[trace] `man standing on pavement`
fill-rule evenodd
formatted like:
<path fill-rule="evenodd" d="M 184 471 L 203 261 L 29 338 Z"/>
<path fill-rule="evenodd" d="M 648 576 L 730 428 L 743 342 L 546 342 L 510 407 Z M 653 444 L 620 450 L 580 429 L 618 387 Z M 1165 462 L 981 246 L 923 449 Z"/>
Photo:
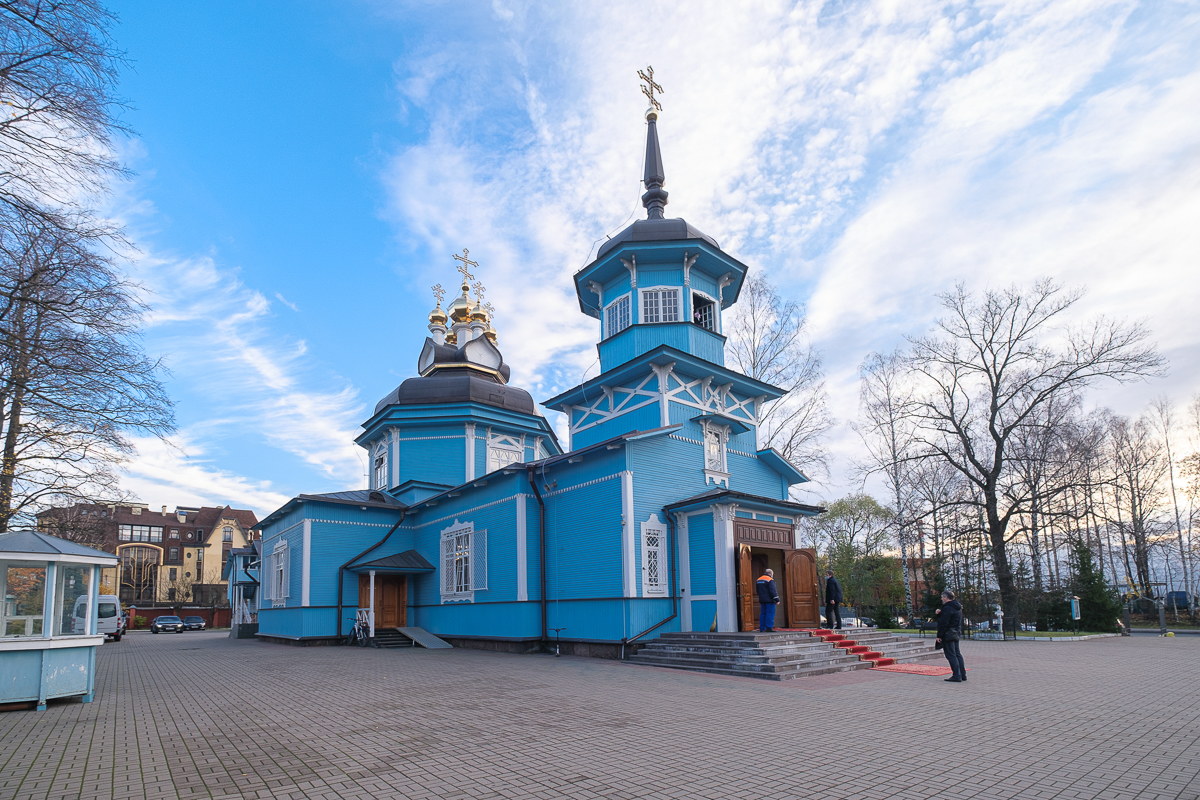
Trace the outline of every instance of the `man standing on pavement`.
<path fill-rule="evenodd" d="M 757 579 L 756 588 L 760 605 L 760 632 L 773 631 L 776 605 L 779 601 L 779 597 L 773 575 L 773 570 L 767 568 L 762 576 Z"/>
<path fill-rule="evenodd" d="M 829 628 L 835 628 L 834 622 L 836 618 L 836 629 L 843 628 L 839 605 L 843 599 L 841 588 L 831 569 L 827 569 L 826 574 L 825 602 L 826 618 L 826 623 Z"/>
<path fill-rule="evenodd" d="M 952 670 L 952 677 L 945 680 L 949 682 L 966 682 L 965 666 L 960 649 L 962 614 L 962 605 L 956 600 L 953 591 L 948 590 L 942 593 L 943 606 L 938 612 L 938 630 L 936 642 L 940 644 Z"/>

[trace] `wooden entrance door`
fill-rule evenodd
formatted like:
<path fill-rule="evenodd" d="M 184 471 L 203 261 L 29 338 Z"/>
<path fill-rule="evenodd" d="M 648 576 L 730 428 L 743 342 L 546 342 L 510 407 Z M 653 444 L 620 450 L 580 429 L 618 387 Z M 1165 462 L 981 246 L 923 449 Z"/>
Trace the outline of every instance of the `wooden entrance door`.
<path fill-rule="evenodd" d="M 797 549 L 785 553 L 785 601 L 788 612 L 789 628 L 815 628 L 820 626 L 818 581 L 815 560 L 815 549 Z"/>
<path fill-rule="evenodd" d="M 756 592 L 750 546 L 746 544 L 738 544 L 737 562 L 739 613 L 741 625 L 739 630 L 748 631 L 758 630 L 758 622 L 754 609 Z"/>
<path fill-rule="evenodd" d="M 377 574 L 375 580 L 375 628 L 380 629 L 404 627 L 408 624 L 406 618 L 407 582 L 405 575 L 383 575 Z M 370 575 L 360 573 L 359 588 L 359 608 L 370 608 Z"/>

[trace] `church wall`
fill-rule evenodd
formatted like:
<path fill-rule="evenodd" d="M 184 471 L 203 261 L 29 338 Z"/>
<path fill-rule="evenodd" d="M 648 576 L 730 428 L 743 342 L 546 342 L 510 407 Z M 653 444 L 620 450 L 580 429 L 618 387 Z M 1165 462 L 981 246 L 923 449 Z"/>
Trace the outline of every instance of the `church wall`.
<path fill-rule="evenodd" d="M 626 469 L 623 450 L 590 452 L 581 463 L 556 465 L 538 478 L 557 487 L 544 493 L 547 517 L 547 598 L 552 602 L 575 598 L 618 598 L 624 595 L 622 504 L 620 473 Z"/>
<path fill-rule="evenodd" d="M 658 402 L 650 402 L 645 406 L 629 412 L 613 419 L 574 434 L 572 445 L 575 450 L 634 431 L 646 431 L 660 427 L 660 415 Z"/>
<path fill-rule="evenodd" d="M 383 538 L 399 518 L 398 512 L 380 512 L 372 514 L 368 512 L 357 511 L 366 519 L 351 521 L 329 522 L 314 520 L 311 526 L 312 556 L 310 567 L 310 605 L 336 605 L 337 571 L 344 563 Z M 385 547 L 371 552 L 365 560 L 371 560 L 412 549 L 413 532 L 405 526 L 398 529 L 392 534 Z M 357 606 L 357 583 L 352 594 L 343 596 L 343 600 Z M 321 517 L 326 517 L 324 507 L 318 510 Z"/>
<path fill-rule="evenodd" d="M 727 456 L 727 465 L 732 475 L 730 482 L 732 488 L 738 491 L 776 499 L 787 499 L 787 486 L 783 476 L 757 458 L 745 456 L 730 452 Z"/>
<path fill-rule="evenodd" d="M 716 584 L 715 543 L 712 513 L 688 515 L 688 550 L 691 584 L 688 595 L 712 595 L 716 593 Z"/>
<path fill-rule="evenodd" d="M 423 434 L 407 431 L 403 431 L 399 445 L 400 474 L 393 485 L 398 485 L 409 480 L 419 480 L 456 486 L 465 481 L 465 454 L 466 450 L 465 429 L 458 425 L 457 435 L 451 430 L 443 429 L 435 433 Z M 405 441 L 409 438 L 419 439 Z"/>

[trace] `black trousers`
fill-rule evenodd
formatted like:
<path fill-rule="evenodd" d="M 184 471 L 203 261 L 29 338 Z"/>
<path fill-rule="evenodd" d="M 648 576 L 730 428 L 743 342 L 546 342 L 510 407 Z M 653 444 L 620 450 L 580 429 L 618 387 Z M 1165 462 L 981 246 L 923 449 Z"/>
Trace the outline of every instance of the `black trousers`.
<path fill-rule="evenodd" d="M 829 628 L 835 627 L 835 618 L 836 620 L 836 628 L 842 628 L 842 622 L 839 605 L 835 603 L 827 603 L 825 608 L 826 610 L 826 623 Z"/>
<path fill-rule="evenodd" d="M 960 650 L 960 642 L 957 640 L 951 641 L 943 640 L 943 651 L 955 677 L 965 680 L 966 678 L 965 674 L 966 668 Z"/>

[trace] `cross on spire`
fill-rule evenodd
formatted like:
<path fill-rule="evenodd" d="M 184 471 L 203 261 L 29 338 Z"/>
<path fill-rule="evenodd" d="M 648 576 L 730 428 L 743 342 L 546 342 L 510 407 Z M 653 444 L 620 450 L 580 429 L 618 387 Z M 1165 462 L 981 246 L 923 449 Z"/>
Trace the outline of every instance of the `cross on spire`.
<path fill-rule="evenodd" d="M 477 280 L 472 286 L 476 293 L 477 301 L 482 303 L 484 296 L 486 290 L 482 283 Z"/>
<path fill-rule="evenodd" d="M 478 263 L 469 259 L 469 250 L 464 248 L 461 256 L 456 254 L 451 257 L 461 262 L 456 269 L 463 275 L 464 283 L 476 277 L 469 272 L 471 267 L 479 267 Z"/>
<path fill-rule="evenodd" d="M 654 96 L 655 92 L 662 94 L 666 93 L 662 87 L 653 80 L 654 72 L 653 67 L 648 65 L 646 71 L 638 70 L 638 74 L 642 81 L 646 83 L 641 89 L 642 93 L 648 97 L 651 107 L 659 111 L 662 111 L 662 106 Z"/>
<path fill-rule="evenodd" d="M 439 282 L 431 288 L 436 300 L 437 307 L 439 307 L 446 293 L 445 290 Z"/>

